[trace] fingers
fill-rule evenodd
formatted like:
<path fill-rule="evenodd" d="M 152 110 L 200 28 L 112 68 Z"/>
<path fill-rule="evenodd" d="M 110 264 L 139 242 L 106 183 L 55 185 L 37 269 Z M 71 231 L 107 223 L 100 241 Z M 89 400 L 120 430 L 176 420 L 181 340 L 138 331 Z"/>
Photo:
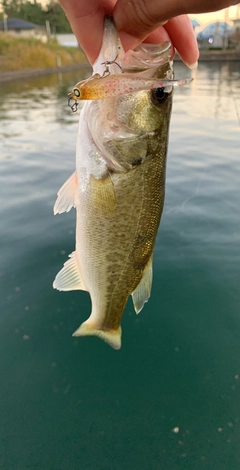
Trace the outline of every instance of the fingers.
<path fill-rule="evenodd" d="M 202 13 L 219 10 L 223 8 L 227 7 L 236 2 L 236 0 L 164 0 L 118 0 L 115 6 L 113 14 L 117 30 L 121 32 L 121 37 L 127 48 L 131 43 L 134 45 L 142 41 L 156 28 L 172 18 L 176 18 L 180 15 L 191 13 Z M 191 56 L 195 57 L 197 53 L 192 50 L 190 57 L 191 61 Z M 190 41 L 190 34 L 189 29 L 186 32 Z M 171 35 L 173 30 L 170 26 Z M 185 50 L 183 47 L 183 52 L 185 55 Z M 171 26 L 171 22 L 167 23 Z M 135 39 L 135 44 L 134 43 L 133 38 Z"/>
<path fill-rule="evenodd" d="M 173 45 L 176 49 L 184 62 L 191 68 L 195 68 L 199 57 L 199 53 L 197 41 L 194 32 L 191 22 L 187 15 L 182 15 L 168 21 L 165 26 L 164 26 L 170 38 Z"/>
<path fill-rule="evenodd" d="M 139 39 L 140 42 L 145 38 L 156 28 L 167 21 L 180 15 L 187 14 L 211 12 L 225 8 L 237 2 L 236 0 L 185 0 L 181 1 L 177 0 L 118 0 L 114 9 L 114 18 L 118 31 L 123 31 L 124 33 Z"/>
<path fill-rule="evenodd" d="M 152 43 L 160 43 L 166 41 L 170 41 L 172 44 L 172 58 L 174 55 L 174 49 L 175 47 L 184 62 L 191 67 L 196 65 L 199 55 L 198 45 L 191 22 L 187 15 L 182 15 L 168 21 L 164 25 L 159 27 L 152 32 L 145 39 L 144 37 L 145 42 Z M 125 50 L 133 49 L 141 42 L 143 38 L 135 37 L 131 34 L 120 32 L 120 37 Z"/>
<path fill-rule="evenodd" d="M 172 17 L 183 13 L 178 5 L 184 3 L 175 0 L 175 13 L 172 12 L 172 4 L 174 0 L 122 0 L 118 0 L 115 6 L 113 14 L 117 30 L 122 33 L 121 36 L 124 43 L 131 42 L 131 37 L 137 39 L 139 43 L 145 39 L 154 30 Z"/>
<path fill-rule="evenodd" d="M 101 47 L 102 42 L 104 18 L 106 14 L 111 14 L 115 1 L 116 0 L 70 0 L 59 0 L 61 5 L 65 12 L 69 20 L 73 31 L 86 54 L 90 63 L 93 63 L 97 57 Z"/>
<path fill-rule="evenodd" d="M 165 25 L 160 27 L 148 36 L 145 41 L 152 43 L 160 43 L 169 40 L 172 44 L 172 58 L 174 55 L 174 48 L 177 50 L 180 56 L 185 63 L 191 68 L 196 67 L 199 55 L 198 45 L 191 22 L 187 15 L 182 15 L 168 21 Z"/>
<path fill-rule="evenodd" d="M 106 14 L 113 14 L 116 26 L 121 38 L 125 50 L 132 49 L 146 38 L 150 42 L 158 43 L 170 39 L 184 61 L 190 65 L 197 61 L 198 55 L 198 50 L 196 41 L 193 30 L 189 21 L 183 13 L 200 13 L 217 10 L 238 3 L 238 0 L 186 0 L 182 1 L 176 0 L 65 0 L 59 0 L 70 22 L 72 29 L 91 63 L 93 63 L 97 57 L 100 50 L 102 39 L 104 18 Z M 164 28 L 160 27 L 164 24 Z"/>
<path fill-rule="evenodd" d="M 155 0 L 118 0 L 97 0 L 59 0 L 71 24 L 72 29 L 91 63 L 93 63 L 97 57 L 101 46 L 102 40 L 104 18 L 106 14 L 112 14 L 113 10 L 114 19 L 122 41 L 125 50 L 132 49 L 147 37 L 147 42 L 158 43 L 169 40 L 178 51 L 184 62 L 191 65 L 197 61 L 198 57 L 198 49 L 192 26 L 188 18 L 184 15 L 171 19 L 162 27 L 164 21 L 169 19 L 171 4 L 174 0 L 166 2 L 163 8 L 164 0 L 160 4 Z M 164 10 L 164 13 L 159 10 Z"/>

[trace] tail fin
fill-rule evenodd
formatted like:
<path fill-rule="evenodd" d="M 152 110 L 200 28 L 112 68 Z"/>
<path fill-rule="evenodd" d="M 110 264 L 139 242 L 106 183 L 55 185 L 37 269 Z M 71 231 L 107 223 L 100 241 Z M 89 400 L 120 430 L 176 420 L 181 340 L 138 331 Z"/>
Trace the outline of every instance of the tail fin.
<path fill-rule="evenodd" d="M 99 329 L 92 324 L 89 320 L 88 320 L 83 323 L 80 326 L 73 334 L 73 336 L 97 336 L 107 343 L 113 348 L 117 350 L 121 349 L 121 327 L 120 327 L 116 330 L 105 330 Z"/>

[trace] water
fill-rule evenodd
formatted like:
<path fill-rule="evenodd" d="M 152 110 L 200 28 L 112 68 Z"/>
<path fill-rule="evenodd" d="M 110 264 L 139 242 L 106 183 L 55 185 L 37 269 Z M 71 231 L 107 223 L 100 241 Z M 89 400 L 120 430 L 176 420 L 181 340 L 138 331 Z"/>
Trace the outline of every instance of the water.
<path fill-rule="evenodd" d="M 232 470 L 240 468 L 240 212 L 240 161 L 239 157 L 240 135 L 240 64 L 214 64 L 201 64 L 191 85 L 175 92 L 168 159 L 166 204 L 156 245 L 154 264 L 154 281 L 151 299 L 137 318 L 129 301 L 123 319 L 123 347 L 118 353 L 96 338 L 73 339 L 71 334 L 90 313 L 89 295 L 84 292 L 59 293 L 51 288 L 55 275 L 74 248 L 75 211 L 54 217 L 52 211 L 58 189 L 74 169 L 77 116 L 70 114 L 66 104 L 66 95 L 69 87 L 79 79 L 79 74 L 48 77 L 0 85 L 0 181 L 1 299 L 0 322 L 0 470 L 136 470 L 198 470 L 203 469 Z M 189 73 L 178 63 L 175 76 L 185 78 Z"/>

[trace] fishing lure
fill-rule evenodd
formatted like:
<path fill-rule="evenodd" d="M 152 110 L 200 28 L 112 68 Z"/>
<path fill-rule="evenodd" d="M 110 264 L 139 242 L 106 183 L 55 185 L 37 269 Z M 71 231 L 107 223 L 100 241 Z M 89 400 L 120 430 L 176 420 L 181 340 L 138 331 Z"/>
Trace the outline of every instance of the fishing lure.
<path fill-rule="evenodd" d="M 138 73 L 130 73 L 110 74 L 109 65 L 115 64 L 122 70 L 121 66 L 116 62 L 117 56 L 114 60 L 104 62 L 100 65 L 105 65 L 105 69 L 102 75 L 96 73 L 87 79 L 77 83 L 69 95 L 68 104 L 71 108 L 73 112 L 77 112 L 78 101 L 83 100 L 94 100 L 110 98 L 144 90 L 159 89 L 163 89 L 169 87 L 174 87 L 178 86 L 181 87 L 193 80 L 191 79 L 182 79 L 178 80 L 172 79 L 146 78 L 146 71 Z"/>
<path fill-rule="evenodd" d="M 182 79 L 178 80 L 172 79 L 163 79 L 155 78 L 151 79 L 143 78 L 141 74 L 131 73 L 123 73 L 121 74 L 116 74 L 104 76 L 97 74 L 94 75 L 88 79 L 77 83 L 73 89 L 70 95 L 71 98 L 77 101 L 82 100 L 94 100 L 103 99 L 135 92 L 143 90 L 150 90 L 156 88 L 161 88 L 181 86 L 191 82 L 193 79 Z"/>

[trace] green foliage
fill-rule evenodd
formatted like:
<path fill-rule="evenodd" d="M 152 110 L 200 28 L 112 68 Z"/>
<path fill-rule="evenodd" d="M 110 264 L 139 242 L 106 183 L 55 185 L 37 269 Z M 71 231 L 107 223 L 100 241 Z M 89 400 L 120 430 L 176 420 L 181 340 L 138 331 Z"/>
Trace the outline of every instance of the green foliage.
<path fill-rule="evenodd" d="M 6 33 L 0 32 L 0 73 L 6 71 L 13 71 L 29 69 L 34 69 L 52 67 L 56 67 L 60 59 L 62 66 L 87 62 L 84 55 L 78 48 L 67 47 L 63 47 L 58 44 L 56 40 L 50 40 L 45 44 L 34 38 L 24 38 L 14 37 L 11 35 Z"/>
<path fill-rule="evenodd" d="M 55 34 L 56 33 L 71 33 L 71 28 L 64 12 L 58 2 L 50 0 L 44 9 L 42 4 L 36 0 L 31 1 L 29 0 L 0 0 L 0 4 L 3 10 L 8 16 L 10 18 L 16 17 L 42 26 L 46 26 L 46 20 L 48 20 L 50 24 L 51 32 Z"/>
<path fill-rule="evenodd" d="M 9 46 L 9 41 L 7 37 L 7 35 L 0 33 L 0 56 L 2 56 L 6 54 Z"/>
<path fill-rule="evenodd" d="M 69 23 L 64 12 L 59 3 L 53 2 L 55 1 L 51 1 L 46 5 L 46 9 L 45 12 L 46 18 L 49 22 L 50 23 L 51 31 L 53 34 L 60 33 L 72 33 L 71 28 Z"/>

